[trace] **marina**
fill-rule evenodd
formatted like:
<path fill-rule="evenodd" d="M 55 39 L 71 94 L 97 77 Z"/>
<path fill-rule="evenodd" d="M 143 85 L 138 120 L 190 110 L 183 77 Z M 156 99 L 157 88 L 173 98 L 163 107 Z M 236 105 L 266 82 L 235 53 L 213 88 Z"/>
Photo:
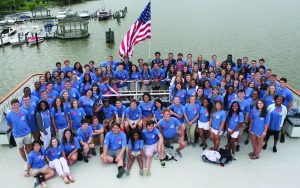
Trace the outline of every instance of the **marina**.
<path fill-rule="evenodd" d="M 182 52 L 185 58 L 189 52 L 193 55 L 192 60 L 196 60 L 198 55 L 202 54 L 205 60 L 210 61 L 213 54 L 217 55 L 218 61 L 225 62 L 227 54 L 233 54 L 233 61 L 248 56 L 250 64 L 252 59 L 266 58 L 266 69 L 270 68 L 277 76 L 278 80 L 285 76 L 288 80 L 288 87 L 293 96 L 292 106 L 293 112 L 297 113 L 300 109 L 300 83 L 297 75 L 300 65 L 297 61 L 300 57 L 298 52 L 300 41 L 299 31 L 300 23 L 293 17 L 273 10 L 280 7 L 283 12 L 288 10 L 293 14 L 300 16 L 297 11 L 298 1 L 288 4 L 275 0 L 270 9 L 270 0 L 250 2 L 238 2 L 231 0 L 225 3 L 220 0 L 207 1 L 203 0 L 199 1 L 187 0 L 186 4 L 178 0 L 167 0 L 162 2 L 152 2 L 152 36 L 151 43 L 145 42 L 141 43 L 135 47 L 134 56 L 129 60 L 137 65 L 138 58 L 143 58 L 147 62 L 154 58 L 154 52 L 161 52 L 163 60 L 172 51 L 176 57 L 178 52 Z M 80 62 L 83 66 L 93 60 L 96 67 L 102 66 L 108 56 L 112 55 L 115 62 L 119 62 L 120 58 L 118 54 L 119 45 L 126 32 L 139 15 L 148 1 L 127 0 L 120 2 L 106 0 L 105 5 L 108 9 L 101 7 L 100 11 L 93 9 L 101 5 L 102 1 L 93 1 L 81 4 L 72 5 L 72 10 L 63 11 L 59 8 L 51 8 L 51 14 L 61 16 L 58 21 L 54 19 L 50 21 L 25 21 L 25 17 L 20 20 L 15 20 L 14 25 L 7 27 L 1 38 L 0 61 L 1 70 L 0 89 L 0 145 L 0 162 L 1 168 L 0 177 L 8 177 L 1 183 L 5 187 L 32 187 L 33 177 L 24 178 L 23 164 L 16 147 L 10 147 L 8 138 L 10 134 L 6 125 L 5 115 L 12 108 L 10 103 L 13 98 L 19 99 L 23 94 L 23 89 L 28 86 L 33 92 L 35 83 L 47 71 L 52 71 L 55 67 L 55 63 L 70 60 L 72 68 L 75 62 Z M 299 157 L 300 131 L 299 117 L 294 121 L 287 121 L 287 134 L 285 143 L 278 143 L 278 153 L 272 152 L 273 136 L 270 140 L 270 146 L 262 152 L 259 160 L 252 160 L 247 153 L 252 150 L 251 143 L 247 145 L 242 142 L 240 151 L 236 153 L 237 159 L 224 167 L 203 162 L 201 158 L 202 151 L 198 144 L 195 146 L 189 145 L 182 151 L 183 157 L 176 161 L 167 161 L 165 169 L 161 166 L 159 160 L 152 159 L 151 173 L 150 177 L 138 175 L 138 166 L 136 161 L 129 176 L 124 175 L 121 180 L 116 178 L 117 169 L 115 165 L 105 165 L 101 160 L 99 154 L 99 146 L 96 146 L 97 156 L 90 158 L 88 163 L 80 161 L 71 167 L 72 175 L 76 178 L 76 183 L 70 183 L 67 187 L 97 186 L 120 187 L 134 187 L 138 186 L 149 187 L 178 187 L 187 186 L 192 188 L 201 186 L 210 187 L 258 187 L 264 186 L 268 188 L 297 187 L 300 183 L 297 176 L 300 163 Z M 142 101 L 143 89 L 139 88 L 140 81 L 127 81 L 134 86 L 127 91 L 120 91 L 118 95 L 113 94 L 105 95 L 111 97 L 121 97 L 123 104 L 129 104 L 129 97 Z M 160 98 L 165 104 L 173 100 L 171 89 L 165 88 L 157 91 L 150 90 L 151 96 Z M 57 176 L 47 182 L 48 187 L 65 187 L 63 181 Z M 241 10 L 245 5 L 249 10 L 258 4 L 261 8 L 251 15 Z M 221 147 L 225 148 L 226 136 L 221 136 Z M 273 18 L 283 26 L 275 27 L 272 23 Z M 223 12 L 224 8 L 231 8 L 236 11 Z M 173 11 L 165 11 L 165 7 L 174 7 Z M 183 13 L 178 15 L 179 10 L 190 10 Z M 213 145 L 212 141 L 208 138 L 207 145 Z M 73 38 L 78 40 L 59 40 Z M 10 177 L 13 177 L 19 181 L 13 181 Z M 160 16 L 160 11 L 165 13 Z M 288 25 L 284 20 L 289 20 Z M 198 15 L 194 17 L 196 10 Z M 116 22 L 112 18 L 120 20 Z M 244 134 L 243 140 L 247 139 Z M 2 169 L 11 169 L 6 171 Z M 236 14 L 240 15 L 239 19 Z"/>

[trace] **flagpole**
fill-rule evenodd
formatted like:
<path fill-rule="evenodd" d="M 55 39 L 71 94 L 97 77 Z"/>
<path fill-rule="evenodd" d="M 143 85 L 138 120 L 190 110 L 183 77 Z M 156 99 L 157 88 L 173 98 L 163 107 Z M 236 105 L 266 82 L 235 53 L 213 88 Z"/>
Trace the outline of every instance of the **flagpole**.
<path fill-rule="evenodd" d="M 151 38 L 152 38 L 150 35 L 149 42 L 148 51 L 149 65 L 151 62 Z M 152 16 L 152 8 L 151 6 L 150 12 L 151 18 Z M 152 29 L 152 23 L 151 24 L 151 31 Z M 151 0 L 149 1 L 150 3 L 151 5 Z M 152 30 L 151 33 L 152 35 Z M 151 21 L 152 22 L 152 18 Z"/>
<path fill-rule="evenodd" d="M 150 64 L 151 62 L 151 37 L 149 40 L 148 53 L 148 58 Z"/>

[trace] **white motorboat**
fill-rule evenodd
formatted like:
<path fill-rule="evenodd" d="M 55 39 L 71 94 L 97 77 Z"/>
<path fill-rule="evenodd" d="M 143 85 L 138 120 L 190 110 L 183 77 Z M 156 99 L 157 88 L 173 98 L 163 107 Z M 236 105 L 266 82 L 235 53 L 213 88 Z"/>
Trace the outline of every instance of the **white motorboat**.
<path fill-rule="evenodd" d="M 67 16 L 68 12 L 66 11 L 62 11 L 57 13 L 59 14 L 55 17 L 59 20 L 63 19 Z"/>
<path fill-rule="evenodd" d="M 79 17 L 84 18 L 90 18 L 90 13 L 87 11 L 82 11 L 79 13 Z"/>
<path fill-rule="evenodd" d="M 2 39 L 0 41 L 0 46 L 1 46 L 4 45 L 2 46 L 9 44 L 10 42 L 10 38 L 7 36 L 2 36 Z"/>
<path fill-rule="evenodd" d="M 109 11 L 107 10 L 100 10 L 97 14 L 98 19 L 101 20 L 106 20 L 111 18 L 112 17 L 112 13 L 110 9 Z"/>
<path fill-rule="evenodd" d="M 18 31 L 14 28 L 10 27 L 3 27 L 1 31 L 0 29 L 0 33 L 3 35 L 1 36 L 4 36 L 10 37 L 16 34 L 17 32 Z"/>

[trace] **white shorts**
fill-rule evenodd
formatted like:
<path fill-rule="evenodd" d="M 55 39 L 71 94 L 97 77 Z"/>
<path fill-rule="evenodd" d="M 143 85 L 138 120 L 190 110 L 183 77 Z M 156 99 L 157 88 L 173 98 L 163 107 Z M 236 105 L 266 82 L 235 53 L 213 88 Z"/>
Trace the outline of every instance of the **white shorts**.
<path fill-rule="evenodd" d="M 158 149 L 157 150 L 157 146 L 158 148 L 157 143 L 150 145 L 145 145 L 145 155 L 148 156 L 153 156 L 154 153 L 157 153 Z"/>
<path fill-rule="evenodd" d="M 220 130 L 218 130 L 211 128 L 211 132 L 215 135 L 218 135 L 218 132 Z M 220 135 L 224 134 L 223 133 L 223 132 L 222 130 L 219 134 Z"/>
<path fill-rule="evenodd" d="M 231 136 L 233 138 L 238 138 L 239 134 L 239 131 L 236 131 L 232 133 Z M 233 130 L 229 129 L 227 129 L 231 132 Z"/>
<path fill-rule="evenodd" d="M 198 128 L 204 129 L 205 130 L 209 130 L 209 122 L 202 122 L 198 121 Z"/>
<path fill-rule="evenodd" d="M 134 155 L 132 156 L 137 157 L 139 154 L 140 156 L 140 151 L 131 151 L 131 155 Z"/>
<path fill-rule="evenodd" d="M 15 138 L 16 144 L 18 148 L 23 148 L 25 144 L 26 145 L 30 145 L 32 143 L 31 134 L 31 133 L 28 134 L 22 137 Z"/>

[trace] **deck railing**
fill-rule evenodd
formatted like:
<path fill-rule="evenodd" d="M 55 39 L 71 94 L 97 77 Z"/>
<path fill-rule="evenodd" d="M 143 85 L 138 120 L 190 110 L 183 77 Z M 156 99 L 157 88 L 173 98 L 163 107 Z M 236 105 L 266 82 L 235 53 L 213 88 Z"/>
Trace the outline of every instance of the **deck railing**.
<path fill-rule="evenodd" d="M 5 96 L 0 100 L 0 130 L 5 130 L 7 127 L 5 119 L 5 115 L 4 113 L 11 109 L 11 103 L 10 105 L 11 100 L 15 98 L 20 99 L 23 94 L 23 89 L 26 87 L 30 87 L 32 91 L 33 89 L 34 91 L 34 82 L 39 80 L 39 76 L 44 75 L 42 74 L 33 74 L 26 79 L 17 86 Z M 140 81 L 128 81 L 131 85 L 129 91 L 125 92 L 120 92 L 119 91 L 120 95 L 105 95 L 103 96 L 109 97 L 116 96 L 129 97 L 134 98 L 141 101 L 141 97 L 145 91 L 142 91 L 140 87 Z M 164 102 L 169 102 L 171 97 L 169 91 L 170 90 L 161 90 L 155 91 L 149 90 L 151 96 L 159 96 L 162 100 Z M 292 91 L 293 95 L 293 108 L 295 108 L 300 109 L 300 92 L 293 88 L 289 85 L 286 86 Z M 128 100 L 126 101 L 125 99 L 124 103 L 128 102 Z"/>

